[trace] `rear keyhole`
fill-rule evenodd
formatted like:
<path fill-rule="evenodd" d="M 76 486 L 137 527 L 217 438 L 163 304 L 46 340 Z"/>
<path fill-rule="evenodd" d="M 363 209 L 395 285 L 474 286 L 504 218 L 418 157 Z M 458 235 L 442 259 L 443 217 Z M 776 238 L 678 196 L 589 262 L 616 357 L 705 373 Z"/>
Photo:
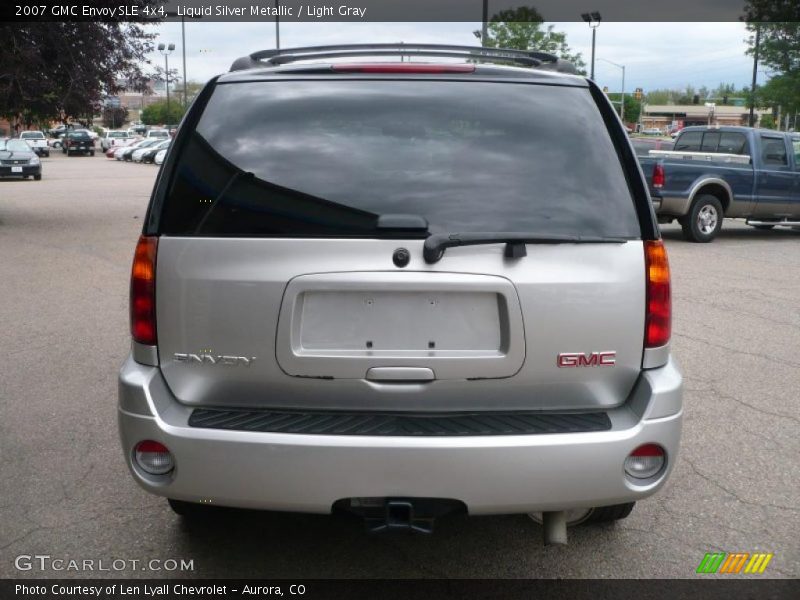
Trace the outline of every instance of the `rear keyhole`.
<path fill-rule="evenodd" d="M 366 341 L 366 346 L 369 350 L 370 349 L 373 347 L 373 342 L 371 341 Z"/>

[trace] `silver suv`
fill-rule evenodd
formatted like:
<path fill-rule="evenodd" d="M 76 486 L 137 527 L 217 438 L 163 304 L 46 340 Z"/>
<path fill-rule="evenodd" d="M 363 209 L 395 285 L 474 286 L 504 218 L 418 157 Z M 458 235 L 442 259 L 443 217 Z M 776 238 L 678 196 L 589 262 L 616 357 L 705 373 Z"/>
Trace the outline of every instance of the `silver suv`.
<path fill-rule="evenodd" d="M 681 429 L 681 376 L 670 354 L 670 281 L 668 264 L 641 172 L 624 129 L 602 91 L 554 56 L 535 52 L 405 44 L 311 48 L 260 52 L 236 61 L 231 71 L 210 81 L 186 115 L 158 177 L 133 263 L 131 290 L 132 351 L 119 374 L 119 423 L 123 451 L 133 477 L 147 491 L 167 498 L 178 514 L 193 515 L 208 505 L 322 513 L 342 509 L 362 514 L 372 529 L 429 529 L 433 518 L 449 511 L 539 514 L 547 542 L 564 542 L 567 522 L 616 520 L 663 485 L 676 461 Z M 360 62 L 354 58 L 403 54 L 414 62 Z M 460 57 L 460 61 L 421 62 L 422 56 Z"/>

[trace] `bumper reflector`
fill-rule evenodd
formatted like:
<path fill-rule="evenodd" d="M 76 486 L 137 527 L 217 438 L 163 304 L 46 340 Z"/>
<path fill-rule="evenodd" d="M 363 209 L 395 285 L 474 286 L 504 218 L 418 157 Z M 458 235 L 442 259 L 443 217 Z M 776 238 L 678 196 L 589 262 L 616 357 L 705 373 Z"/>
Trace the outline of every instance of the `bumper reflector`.
<path fill-rule="evenodd" d="M 135 460 L 138 466 L 147 473 L 155 475 L 161 475 L 169 473 L 174 467 L 174 460 L 169 450 L 164 445 L 159 442 L 148 440 L 138 442 L 134 449 Z"/>
<path fill-rule="evenodd" d="M 631 477 L 638 479 L 648 479 L 658 474 L 663 468 L 665 464 L 665 452 L 663 448 L 656 444 L 645 444 L 635 449 L 626 459 L 624 463 L 624 471 Z"/>

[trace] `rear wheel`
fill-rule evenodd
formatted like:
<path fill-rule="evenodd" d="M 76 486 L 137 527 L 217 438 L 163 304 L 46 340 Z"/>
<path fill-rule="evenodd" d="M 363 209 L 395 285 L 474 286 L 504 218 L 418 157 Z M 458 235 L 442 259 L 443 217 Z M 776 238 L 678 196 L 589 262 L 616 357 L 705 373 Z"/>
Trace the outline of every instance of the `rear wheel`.
<path fill-rule="evenodd" d="M 719 199 L 711 195 L 699 195 L 693 202 L 689 213 L 680 219 L 684 238 L 689 241 L 700 243 L 711 242 L 722 228 L 723 210 Z"/>
<path fill-rule="evenodd" d="M 590 514 L 583 522 L 586 524 L 611 522 L 623 519 L 630 515 L 635 505 L 635 502 L 594 508 Z"/>
<path fill-rule="evenodd" d="M 42 175 L 41 174 L 37 174 L 33 176 L 34 178 L 34 180 L 38 181 L 42 179 Z"/>
<path fill-rule="evenodd" d="M 574 526 L 610 522 L 626 518 L 630 514 L 633 509 L 635 502 L 630 503 L 586 509 L 575 509 L 567 510 L 567 526 L 572 527 Z M 542 524 L 542 514 L 540 513 L 530 513 L 529 517 L 537 523 Z"/>
<path fill-rule="evenodd" d="M 756 229 L 761 230 L 770 230 L 774 228 L 776 226 L 773 224 L 762 224 L 758 225 L 750 225 Z"/>
<path fill-rule="evenodd" d="M 89 154 L 91 155 L 89 156 L 93 156 L 95 155 L 95 151 L 93 150 L 91 150 Z"/>

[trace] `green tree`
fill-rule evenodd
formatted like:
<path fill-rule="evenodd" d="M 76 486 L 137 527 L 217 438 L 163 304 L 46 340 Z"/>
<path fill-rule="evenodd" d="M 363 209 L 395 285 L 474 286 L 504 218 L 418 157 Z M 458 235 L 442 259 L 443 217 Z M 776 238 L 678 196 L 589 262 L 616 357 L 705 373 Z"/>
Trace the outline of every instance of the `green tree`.
<path fill-rule="evenodd" d="M 771 114 L 766 114 L 761 116 L 760 121 L 760 125 L 762 128 L 773 129 L 775 128 L 775 120 Z"/>
<path fill-rule="evenodd" d="M 102 122 L 105 127 L 114 128 L 119 128 L 128 120 L 128 108 L 121 106 L 116 107 L 110 106 L 106 106 L 102 112 Z"/>
<path fill-rule="evenodd" d="M 147 106 L 141 112 L 140 118 L 145 125 L 169 125 L 178 123 L 183 116 L 186 108 L 177 101 L 171 101 L 169 104 L 169 112 L 167 109 L 167 105 L 166 101 L 158 101 Z"/>
<path fill-rule="evenodd" d="M 136 23 L 92 22 L 9 22 L 0 24 L 0 39 L 2 43 L 0 54 L 0 114 L 12 121 L 29 126 L 34 123 L 58 119 L 65 122 L 73 118 L 88 121 L 99 111 L 104 97 L 118 93 L 123 88 L 142 89 L 146 80 L 142 67 L 151 48 L 153 35 Z M 138 5 L 140 15 L 143 7 L 154 4 L 156 0 L 130 0 L 129 6 Z M 94 0 L 94 5 L 113 4 L 112 0 Z"/>
<path fill-rule="evenodd" d="M 566 34 L 562 32 L 556 32 L 553 25 L 544 26 L 542 16 L 534 7 L 519 7 L 519 8 L 501 11 L 492 16 L 488 25 L 487 39 L 482 40 L 484 46 L 525 50 L 536 50 L 551 53 L 572 63 L 581 74 L 586 75 L 586 65 L 581 54 L 573 51 L 566 42 Z"/>
<path fill-rule="evenodd" d="M 632 92 L 626 92 L 624 102 L 625 109 L 624 112 L 624 119 L 625 123 L 634 123 L 638 121 L 641 108 L 641 102 L 635 99 Z M 610 92 L 611 93 L 606 94 L 619 114 L 620 104 L 622 93 Z"/>
<path fill-rule="evenodd" d="M 754 55 L 756 32 L 759 33 L 760 40 L 758 53 L 759 63 L 769 68 L 774 75 L 768 83 L 758 89 L 755 98 L 750 98 L 750 105 L 767 106 L 780 106 L 783 111 L 790 113 L 800 105 L 800 3 L 790 0 L 747 0 L 744 18 L 748 23 L 747 28 L 750 33 L 748 54 Z"/>

